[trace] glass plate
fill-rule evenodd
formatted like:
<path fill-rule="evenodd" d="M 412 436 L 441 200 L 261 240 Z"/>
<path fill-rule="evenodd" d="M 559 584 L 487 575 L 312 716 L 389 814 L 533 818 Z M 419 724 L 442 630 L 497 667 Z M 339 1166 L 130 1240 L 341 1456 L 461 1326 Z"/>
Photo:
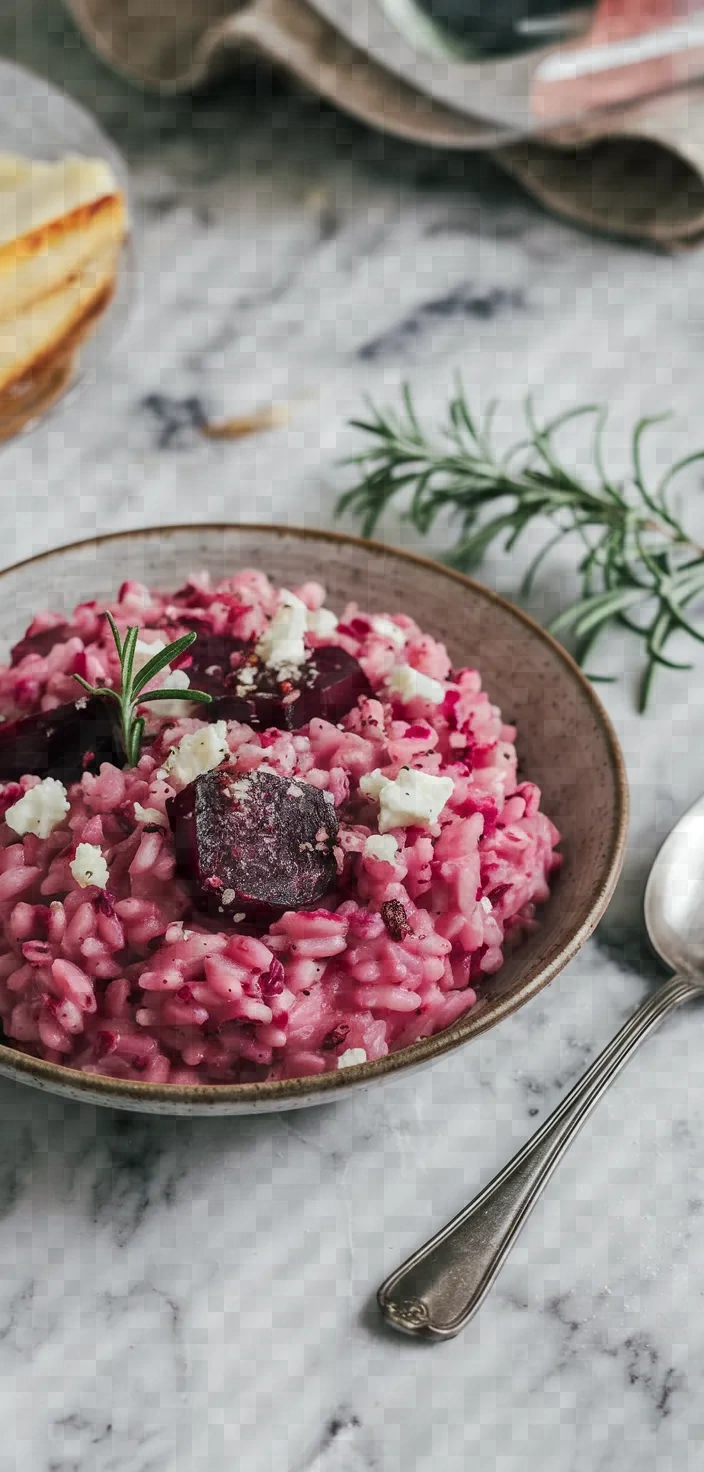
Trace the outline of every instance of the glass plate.
<path fill-rule="evenodd" d="M 0 60 L 0 152 L 14 153 L 40 161 L 54 162 L 69 154 L 106 159 L 126 200 L 128 215 L 131 221 L 129 181 L 127 166 L 120 152 L 101 130 L 91 115 L 65 94 L 25 69 L 5 60 Z M 79 347 L 71 374 L 62 382 L 58 372 L 33 414 L 18 432 L 24 434 L 34 428 L 83 383 L 95 381 L 126 327 L 136 297 L 136 273 L 133 241 L 131 233 L 122 251 L 114 296 L 94 330 Z M 10 423 L 0 415 L 0 437 L 9 433 Z M 13 434 L 3 442 L 12 443 Z"/>

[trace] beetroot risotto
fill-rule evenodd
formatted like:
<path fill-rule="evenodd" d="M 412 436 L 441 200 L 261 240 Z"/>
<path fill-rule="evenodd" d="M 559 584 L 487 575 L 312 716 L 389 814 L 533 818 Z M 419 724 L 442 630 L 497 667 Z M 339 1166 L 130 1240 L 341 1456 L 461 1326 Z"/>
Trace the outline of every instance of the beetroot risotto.
<path fill-rule="evenodd" d="M 535 904 L 546 899 L 559 833 L 540 809 L 539 788 L 517 778 L 515 732 L 484 693 L 474 668 L 452 669 L 445 649 L 404 614 L 369 615 L 349 604 L 339 617 L 325 606 L 325 589 L 312 581 L 288 593 L 256 571 L 243 571 L 215 585 L 199 574 L 173 595 L 127 581 L 107 611 L 95 602 L 80 604 L 70 616 L 39 613 L 0 674 L 0 1015 L 5 1040 L 27 1053 L 89 1073 L 162 1084 L 237 1083 L 312 1075 L 378 1058 L 447 1027 L 476 1003 L 478 982 L 501 967 L 504 951 L 535 925 Z"/>

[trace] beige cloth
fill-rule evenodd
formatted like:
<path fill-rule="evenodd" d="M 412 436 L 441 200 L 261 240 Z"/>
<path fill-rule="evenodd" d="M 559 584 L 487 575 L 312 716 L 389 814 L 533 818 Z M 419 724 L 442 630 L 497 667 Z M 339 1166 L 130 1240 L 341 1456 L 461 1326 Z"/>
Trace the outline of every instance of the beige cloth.
<path fill-rule="evenodd" d="M 416 141 L 445 147 L 486 149 L 496 142 L 491 130 L 468 115 L 430 100 L 347 42 L 303 0 L 67 0 L 76 19 L 93 46 L 115 68 L 139 83 L 170 93 L 196 88 L 235 64 L 239 54 L 254 53 L 287 70 L 304 85 L 372 125 Z M 694 244 L 704 235 L 704 84 L 601 115 L 542 139 L 492 149 L 497 160 L 549 208 L 579 224 L 675 250 Z"/>

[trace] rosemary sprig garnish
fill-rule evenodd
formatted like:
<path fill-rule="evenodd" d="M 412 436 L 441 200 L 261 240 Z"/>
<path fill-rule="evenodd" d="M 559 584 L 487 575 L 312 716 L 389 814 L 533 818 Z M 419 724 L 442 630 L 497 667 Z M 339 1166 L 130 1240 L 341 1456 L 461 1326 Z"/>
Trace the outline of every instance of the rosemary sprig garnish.
<path fill-rule="evenodd" d="M 420 532 L 426 534 L 440 512 L 448 509 L 460 519 L 460 538 L 447 560 L 460 570 L 471 571 L 497 539 L 511 552 L 528 526 L 543 517 L 555 526 L 523 579 L 522 592 L 527 595 L 542 560 L 567 534 L 578 533 L 584 548 L 579 565 L 582 593 L 551 625 L 553 632 L 574 631 L 577 657 L 583 663 L 600 633 L 615 621 L 637 635 L 645 647 L 645 663 L 639 691 L 639 709 L 645 710 L 656 668 L 691 669 L 666 656 L 665 648 L 676 631 L 704 643 L 704 630 L 687 615 L 689 607 L 704 594 L 704 548 L 691 538 L 671 507 L 670 495 L 676 476 L 704 456 L 701 450 L 676 461 L 652 489 L 646 479 L 642 455 L 643 436 L 658 419 L 642 419 L 633 431 L 630 473 L 624 481 L 612 480 L 605 467 L 602 446 L 606 412 L 594 405 L 574 409 L 542 424 L 537 421 L 530 401 L 526 404 L 527 438 L 502 457 L 495 452 L 490 431 L 495 404 L 481 422 L 475 420 L 459 385 L 438 439 L 432 440 L 418 422 L 409 390 L 405 388 L 401 413 L 380 412 L 371 404 L 369 418 L 352 422 L 371 442 L 347 462 L 361 468 L 361 480 L 339 500 L 339 511 L 349 510 L 361 520 L 364 534 L 371 535 L 383 511 L 400 491 L 411 491 L 407 517 Z M 594 417 L 593 450 L 594 475 L 588 483 L 573 474 L 559 458 L 555 437 L 563 426 L 585 415 Z M 497 515 L 485 515 L 498 502 Z"/>
<path fill-rule="evenodd" d="M 145 719 L 136 715 L 136 705 L 146 702 L 175 699 L 204 704 L 212 703 L 210 694 L 189 688 L 177 689 L 160 688 L 152 691 L 145 690 L 145 686 L 193 644 L 197 636 L 194 631 L 186 634 L 155 654 L 135 676 L 133 672 L 135 651 L 140 631 L 138 626 L 128 626 L 123 640 L 112 615 L 107 610 L 105 615 L 108 620 L 120 662 L 121 676 L 119 689 L 91 685 L 79 675 L 73 676 L 89 694 L 110 699 L 118 703 L 120 709 L 121 729 L 127 765 L 134 766 L 138 763 Z"/>

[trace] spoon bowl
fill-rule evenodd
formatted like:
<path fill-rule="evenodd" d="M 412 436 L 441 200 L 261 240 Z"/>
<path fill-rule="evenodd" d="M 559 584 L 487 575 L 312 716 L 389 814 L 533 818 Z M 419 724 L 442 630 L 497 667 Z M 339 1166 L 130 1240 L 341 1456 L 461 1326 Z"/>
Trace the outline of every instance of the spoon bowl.
<path fill-rule="evenodd" d="M 658 956 L 673 970 L 687 974 L 700 973 L 704 985 L 704 795 L 702 795 L 682 817 L 661 847 L 649 876 L 645 892 L 644 913 L 649 939 Z"/>

